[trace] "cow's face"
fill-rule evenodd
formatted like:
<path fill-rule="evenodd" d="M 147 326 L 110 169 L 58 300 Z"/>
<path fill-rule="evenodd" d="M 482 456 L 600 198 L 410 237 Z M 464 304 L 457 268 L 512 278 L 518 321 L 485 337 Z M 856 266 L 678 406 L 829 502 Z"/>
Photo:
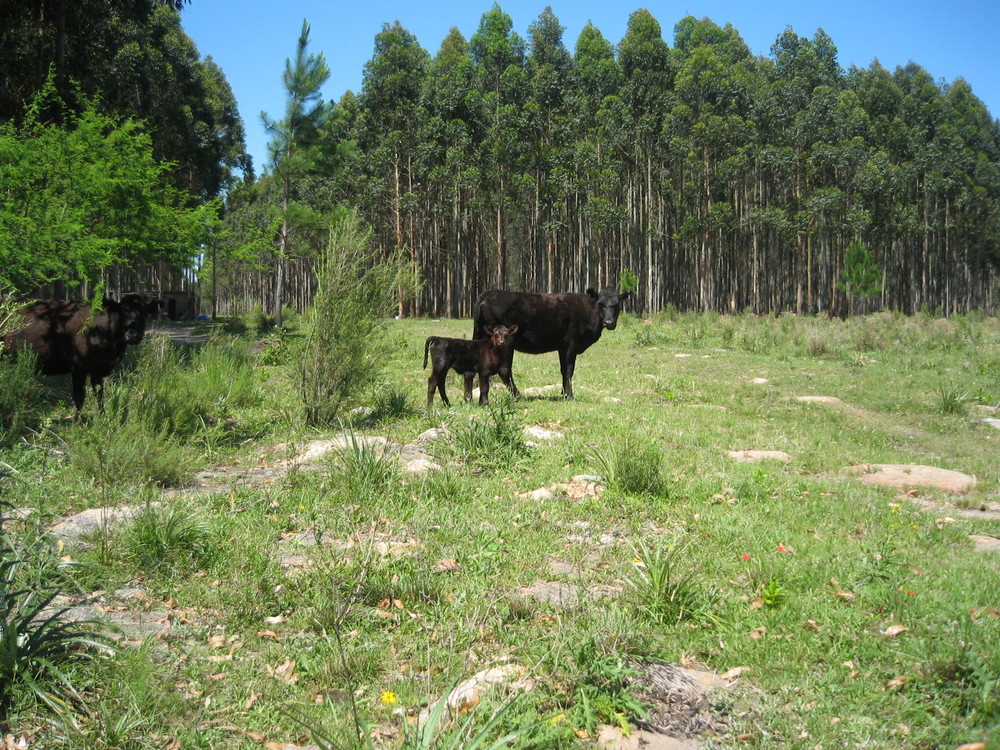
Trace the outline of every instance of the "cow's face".
<path fill-rule="evenodd" d="M 602 327 L 612 331 L 616 328 L 622 302 L 631 296 L 630 292 L 621 294 L 613 287 L 607 287 L 598 294 L 593 288 L 587 290 L 587 294 L 596 301 Z"/>
<path fill-rule="evenodd" d="M 125 295 L 120 304 L 120 311 L 125 343 L 129 345 L 139 345 L 143 339 L 146 325 L 146 307 L 144 301 L 133 295 Z"/>

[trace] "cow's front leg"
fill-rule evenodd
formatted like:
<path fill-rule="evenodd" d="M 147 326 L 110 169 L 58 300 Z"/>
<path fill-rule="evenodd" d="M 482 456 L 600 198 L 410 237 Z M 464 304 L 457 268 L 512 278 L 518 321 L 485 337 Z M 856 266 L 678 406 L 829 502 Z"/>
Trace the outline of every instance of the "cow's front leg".
<path fill-rule="evenodd" d="M 559 354 L 562 379 L 562 389 L 564 397 L 568 400 L 573 400 L 572 380 L 575 368 L 576 353 L 572 351 L 566 351 L 560 350 Z"/>
<path fill-rule="evenodd" d="M 503 382 L 511 393 L 516 398 L 520 398 L 520 394 L 513 379 L 512 370 L 512 366 L 514 351 L 512 348 L 503 358 L 498 369 L 498 374 Z"/>
<path fill-rule="evenodd" d="M 489 376 L 487 375 L 480 374 L 479 379 L 480 391 L 479 404 L 484 406 L 489 404 L 488 398 L 489 388 Z"/>
<path fill-rule="evenodd" d="M 86 394 L 86 389 L 87 373 L 82 371 L 73 370 L 71 375 L 72 379 L 72 397 L 78 416 L 82 411 Z"/>

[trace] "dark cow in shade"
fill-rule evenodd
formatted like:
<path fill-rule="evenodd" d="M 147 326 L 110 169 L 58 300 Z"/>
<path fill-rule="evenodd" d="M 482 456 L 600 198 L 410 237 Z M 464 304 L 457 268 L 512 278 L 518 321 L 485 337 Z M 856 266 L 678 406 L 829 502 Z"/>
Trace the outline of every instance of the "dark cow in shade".
<path fill-rule="evenodd" d="M 487 327 L 496 325 L 519 326 L 519 333 L 508 356 L 501 365 L 498 374 L 514 395 L 520 396 L 511 372 L 514 350 L 533 354 L 558 351 L 562 378 L 562 391 L 565 398 L 573 399 L 572 380 L 577 355 L 583 352 L 599 339 L 604 329 L 615 330 L 623 301 L 632 295 L 628 292 L 620 294 L 614 287 L 607 287 L 599 293 L 589 288 L 586 294 L 572 293 L 549 294 L 492 290 L 482 293 L 475 306 L 473 339 L 482 338 Z"/>
<path fill-rule="evenodd" d="M 424 363 L 426 369 L 430 353 L 432 364 L 432 373 L 428 379 L 427 408 L 431 408 L 435 389 L 439 391 L 442 401 L 450 406 L 445 390 L 445 383 L 449 370 L 454 370 L 464 376 L 465 400 L 470 402 L 472 395 L 472 384 L 474 376 L 478 374 L 480 387 L 479 405 L 488 405 L 489 378 L 498 372 L 502 362 L 507 358 L 518 326 L 485 326 L 484 332 L 488 338 L 471 340 L 430 336 L 425 342 Z"/>
<path fill-rule="evenodd" d="M 154 308 L 138 295 L 126 295 L 119 301 L 105 299 L 101 310 L 93 314 L 90 304 L 74 301 L 40 300 L 14 313 L 22 318 L 25 327 L 3 337 L 4 350 L 16 353 L 19 348 L 30 347 L 36 352 L 38 370 L 45 375 L 71 375 L 73 402 L 78 412 L 83 408 L 88 375 L 100 408 L 103 408 L 103 380 L 122 359 L 127 345 L 138 345 L 143 339 L 148 316 Z"/>

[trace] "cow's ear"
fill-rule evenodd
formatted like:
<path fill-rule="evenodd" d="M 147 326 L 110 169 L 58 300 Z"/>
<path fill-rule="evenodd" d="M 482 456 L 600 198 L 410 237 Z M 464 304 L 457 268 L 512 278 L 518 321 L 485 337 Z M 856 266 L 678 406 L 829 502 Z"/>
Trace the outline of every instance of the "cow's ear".
<path fill-rule="evenodd" d="M 491 326 L 485 326 L 484 325 L 483 330 L 487 335 L 491 337 L 493 335 L 495 328 Z"/>
<path fill-rule="evenodd" d="M 518 325 L 512 325 L 509 330 L 509 334 L 512 335 L 516 333 L 518 331 L 519 327 Z"/>
<path fill-rule="evenodd" d="M 586 292 L 591 298 L 596 300 L 600 297 L 599 296 L 596 291 L 592 288 L 587 288 Z"/>

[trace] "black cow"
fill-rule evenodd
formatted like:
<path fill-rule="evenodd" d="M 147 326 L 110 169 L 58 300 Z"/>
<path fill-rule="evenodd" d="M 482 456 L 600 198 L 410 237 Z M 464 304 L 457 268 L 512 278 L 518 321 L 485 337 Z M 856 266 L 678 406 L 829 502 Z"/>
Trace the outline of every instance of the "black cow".
<path fill-rule="evenodd" d="M 479 405 L 488 405 L 489 378 L 497 373 L 503 361 L 509 358 L 514 335 L 519 330 L 517 325 L 510 326 L 485 326 L 484 333 L 490 337 L 477 340 L 437 337 L 431 336 L 425 341 L 424 369 L 427 365 L 429 352 L 432 360 L 432 373 L 428 379 L 427 408 L 431 408 L 435 389 L 439 390 L 443 403 L 450 406 L 445 390 L 445 384 L 449 370 L 453 369 L 464 376 L 465 400 L 470 402 L 472 395 L 472 384 L 474 376 L 478 374 L 480 386 Z"/>
<path fill-rule="evenodd" d="M 16 312 L 23 318 L 26 327 L 3 337 L 4 349 L 15 352 L 20 348 L 30 346 L 36 352 L 38 369 L 45 375 L 71 375 L 73 402 L 79 414 L 85 401 L 87 376 L 89 376 L 99 407 L 103 409 L 103 380 L 122 359 L 127 345 L 139 345 L 144 335 L 147 317 L 152 308 L 138 295 L 126 295 L 118 302 L 105 298 L 101 311 L 93 315 L 90 304 L 74 301 L 40 300 Z"/>
<path fill-rule="evenodd" d="M 515 396 L 519 396 L 511 371 L 514 350 L 533 354 L 558 351 L 562 378 L 562 392 L 566 399 L 573 399 L 572 380 L 577 355 L 583 352 L 599 339 L 605 328 L 612 330 L 616 328 L 622 301 L 630 297 L 630 292 L 620 294 L 614 287 L 606 287 L 599 294 L 590 288 L 586 294 L 572 293 L 548 294 L 491 290 L 483 293 L 476 302 L 473 338 L 482 338 L 487 327 L 500 324 L 519 327 L 519 334 L 509 355 L 501 365 L 499 372 L 500 377 Z"/>

